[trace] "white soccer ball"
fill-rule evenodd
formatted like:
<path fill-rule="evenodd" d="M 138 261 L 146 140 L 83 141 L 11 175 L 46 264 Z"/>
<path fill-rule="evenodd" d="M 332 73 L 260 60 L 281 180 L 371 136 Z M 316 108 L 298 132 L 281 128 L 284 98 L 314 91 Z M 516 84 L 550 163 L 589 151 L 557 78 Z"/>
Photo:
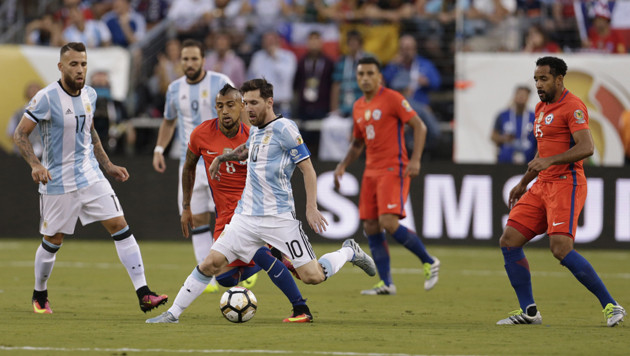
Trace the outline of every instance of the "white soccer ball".
<path fill-rule="evenodd" d="M 257 308 L 257 300 L 254 294 L 247 288 L 237 286 L 229 289 L 223 294 L 220 300 L 220 309 L 223 315 L 229 322 L 240 323 L 248 321 L 255 315 Z"/>

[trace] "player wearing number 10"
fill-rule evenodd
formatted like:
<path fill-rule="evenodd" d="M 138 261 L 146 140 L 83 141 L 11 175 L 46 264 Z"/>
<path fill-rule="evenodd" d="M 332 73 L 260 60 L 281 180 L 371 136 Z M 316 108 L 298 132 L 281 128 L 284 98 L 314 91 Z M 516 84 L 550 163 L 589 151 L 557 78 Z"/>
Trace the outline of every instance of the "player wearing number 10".
<path fill-rule="evenodd" d="M 366 149 L 366 167 L 363 177 L 359 202 L 359 213 L 381 281 L 371 289 L 361 291 L 365 295 L 391 295 L 397 293 L 391 277 L 389 252 L 383 229 L 418 257 L 423 263 L 425 277 L 424 288 L 429 291 L 437 284 L 440 261 L 428 254 L 419 237 L 414 232 L 399 224 L 399 220 L 405 217 L 404 207 L 409 191 L 411 179 L 420 173 L 420 160 L 424 146 L 427 129 L 423 122 L 402 95 L 381 85 L 382 79 L 379 62 L 373 57 L 365 57 L 358 61 L 356 78 L 364 96 L 356 101 L 353 108 L 354 129 L 351 145 L 345 157 L 338 165 L 334 173 L 335 185 L 337 189 L 347 166 L 359 157 L 364 148 Z M 404 138 L 404 124 L 411 125 L 414 133 L 414 144 L 411 158 L 408 158 Z"/>
<path fill-rule="evenodd" d="M 125 220 L 121 206 L 111 186 L 99 168 L 99 164 L 110 175 L 123 182 L 130 178 L 126 168 L 112 164 L 104 150 L 93 125 L 93 117 L 97 94 L 94 89 L 84 85 L 87 74 L 87 56 L 85 47 L 82 43 L 72 42 L 61 47 L 59 67 L 62 79 L 49 85 L 34 96 L 14 134 L 14 140 L 22 155 L 32 169 L 32 179 L 39 184 L 41 221 L 40 232 L 45 236 L 35 255 L 35 285 L 32 302 L 34 312 L 41 314 L 53 313 L 47 298 L 47 283 L 53 268 L 57 252 L 61 247 L 65 234 L 73 234 L 78 217 L 84 225 L 99 220 L 114 239 L 119 258 L 127 270 L 138 296 L 141 310 L 145 312 L 165 303 L 168 296 L 154 294 L 147 286 L 142 259 L 138 245 Z M 34 154 L 28 136 L 39 123 L 44 149 L 41 163 Z"/>

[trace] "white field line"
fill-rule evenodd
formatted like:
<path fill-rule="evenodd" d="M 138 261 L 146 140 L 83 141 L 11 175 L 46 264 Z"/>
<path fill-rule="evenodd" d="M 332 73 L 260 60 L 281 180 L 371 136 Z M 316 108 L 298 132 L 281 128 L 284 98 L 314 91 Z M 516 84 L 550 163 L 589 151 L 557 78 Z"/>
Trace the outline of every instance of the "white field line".
<path fill-rule="evenodd" d="M 73 262 L 55 261 L 55 268 L 106 269 L 119 269 L 123 266 L 119 263 L 111 263 L 105 262 L 101 263 L 81 262 Z M 463 269 L 454 272 L 461 275 L 486 277 L 489 276 L 505 276 L 505 272 L 503 269 L 491 270 L 483 270 Z M 568 270 L 566 271 L 531 271 L 532 276 L 559 278 L 563 278 L 571 274 Z M 9 267 L 33 268 L 33 260 L 27 261 L 4 261 L 0 262 L 0 268 Z M 391 268 L 391 274 L 407 274 L 420 275 L 424 274 L 423 269 L 417 268 Z M 623 273 L 598 273 L 601 277 L 619 279 L 630 279 L 630 273 Z M 169 270 L 182 268 L 180 265 L 172 264 L 152 264 L 151 269 Z M 343 273 L 365 273 L 359 269 L 353 268 L 347 268 L 339 271 Z"/>
<path fill-rule="evenodd" d="M 32 351 L 47 352 L 51 351 L 64 352 L 111 352 L 115 353 L 124 352 L 134 353 L 132 352 L 145 353 L 155 352 L 164 353 L 230 353 L 253 354 L 298 354 L 321 355 L 346 356 L 428 356 L 421 354 L 393 353 L 370 353 L 352 352 L 330 351 L 312 351 L 300 350 L 300 352 L 284 350 L 241 350 L 219 349 L 160 349 L 154 348 L 150 349 L 130 348 L 76 348 L 54 347 L 18 346 L 0 346 L 0 351 Z"/>

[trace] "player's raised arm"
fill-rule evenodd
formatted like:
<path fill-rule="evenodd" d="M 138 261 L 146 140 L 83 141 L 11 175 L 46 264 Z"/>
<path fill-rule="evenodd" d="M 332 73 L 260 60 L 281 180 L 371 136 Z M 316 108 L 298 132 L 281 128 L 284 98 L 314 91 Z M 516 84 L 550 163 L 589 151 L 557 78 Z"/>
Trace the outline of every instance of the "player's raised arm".
<path fill-rule="evenodd" d="M 162 122 L 159 128 L 157 142 L 154 151 L 153 162 L 153 166 L 156 171 L 162 173 L 166 170 L 165 160 L 163 155 L 165 147 L 169 144 L 174 134 L 176 120 L 169 120 L 165 118 Z"/>
<path fill-rule="evenodd" d="M 28 137 L 35 128 L 37 124 L 31 120 L 23 116 L 14 133 L 13 139 L 22 156 L 32 169 L 32 178 L 34 182 L 45 184 L 52 179 L 50 172 L 43 166 L 35 154 L 31 143 Z"/>
<path fill-rule="evenodd" d="M 315 232 L 320 233 L 326 231 L 327 221 L 319 211 L 317 207 L 317 177 L 310 158 L 308 158 L 298 163 L 297 166 L 301 171 L 304 177 L 304 182 L 306 194 L 306 215 L 309 225 Z"/>
<path fill-rule="evenodd" d="M 358 159 L 362 152 L 365 147 L 365 143 L 362 139 L 358 139 L 355 137 L 353 137 L 348 150 L 344 158 L 337 166 L 334 173 L 334 181 L 335 189 L 339 189 L 340 183 L 339 183 L 347 167 L 353 162 Z"/>
<path fill-rule="evenodd" d="M 420 170 L 421 166 L 421 157 L 424 149 L 426 138 L 427 131 L 427 127 L 417 114 L 410 119 L 408 123 L 414 130 L 414 134 L 413 151 L 407 167 L 404 173 L 404 176 L 409 176 L 413 178 L 419 175 Z"/>
<path fill-rule="evenodd" d="M 182 203 L 181 226 L 184 237 L 189 238 L 189 226 L 195 228 L 190 207 L 191 198 L 195 182 L 196 171 L 196 167 L 199 157 L 187 148 L 186 159 L 183 165 L 182 176 L 182 190 L 183 196 Z"/>

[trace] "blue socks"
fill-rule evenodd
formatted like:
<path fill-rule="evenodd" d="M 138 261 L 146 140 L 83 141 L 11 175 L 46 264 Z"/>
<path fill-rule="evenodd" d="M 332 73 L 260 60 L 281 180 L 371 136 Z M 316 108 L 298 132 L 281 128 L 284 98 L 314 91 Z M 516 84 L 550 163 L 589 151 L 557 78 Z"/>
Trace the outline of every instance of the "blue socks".
<path fill-rule="evenodd" d="M 387 241 L 384 232 L 376 234 L 367 236 L 371 253 L 377 268 L 379 276 L 388 287 L 392 283 L 392 279 L 390 269 L 390 259 Z"/>
<path fill-rule="evenodd" d="M 270 250 L 266 247 L 261 247 L 252 258 L 256 265 L 265 270 L 274 284 L 285 294 L 293 306 L 306 305 L 291 273 L 283 263 L 272 255 Z"/>
<path fill-rule="evenodd" d="M 423 244 L 418 236 L 413 231 L 408 229 L 402 225 L 399 225 L 398 229 L 393 233 L 393 237 L 401 244 L 417 256 L 418 256 L 423 263 L 429 263 L 431 264 L 435 262 L 427 252 Z"/>
<path fill-rule="evenodd" d="M 505 269 L 512 286 L 516 292 L 519 303 L 522 310 L 526 312 L 528 305 L 535 304 L 533 296 L 531 281 L 531 276 L 528 262 L 521 247 L 501 247 L 505 263 Z"/>
<path fill-rule="evenodd" d="M 600 302 L 603 308 L 609 303 L 616 305 L 616 303 L 599 277 L 589 262 L 575 250 L 571 250 L 560 263 L 564 266 L 567 267 L 580 282 L 599 299 Z"/>

